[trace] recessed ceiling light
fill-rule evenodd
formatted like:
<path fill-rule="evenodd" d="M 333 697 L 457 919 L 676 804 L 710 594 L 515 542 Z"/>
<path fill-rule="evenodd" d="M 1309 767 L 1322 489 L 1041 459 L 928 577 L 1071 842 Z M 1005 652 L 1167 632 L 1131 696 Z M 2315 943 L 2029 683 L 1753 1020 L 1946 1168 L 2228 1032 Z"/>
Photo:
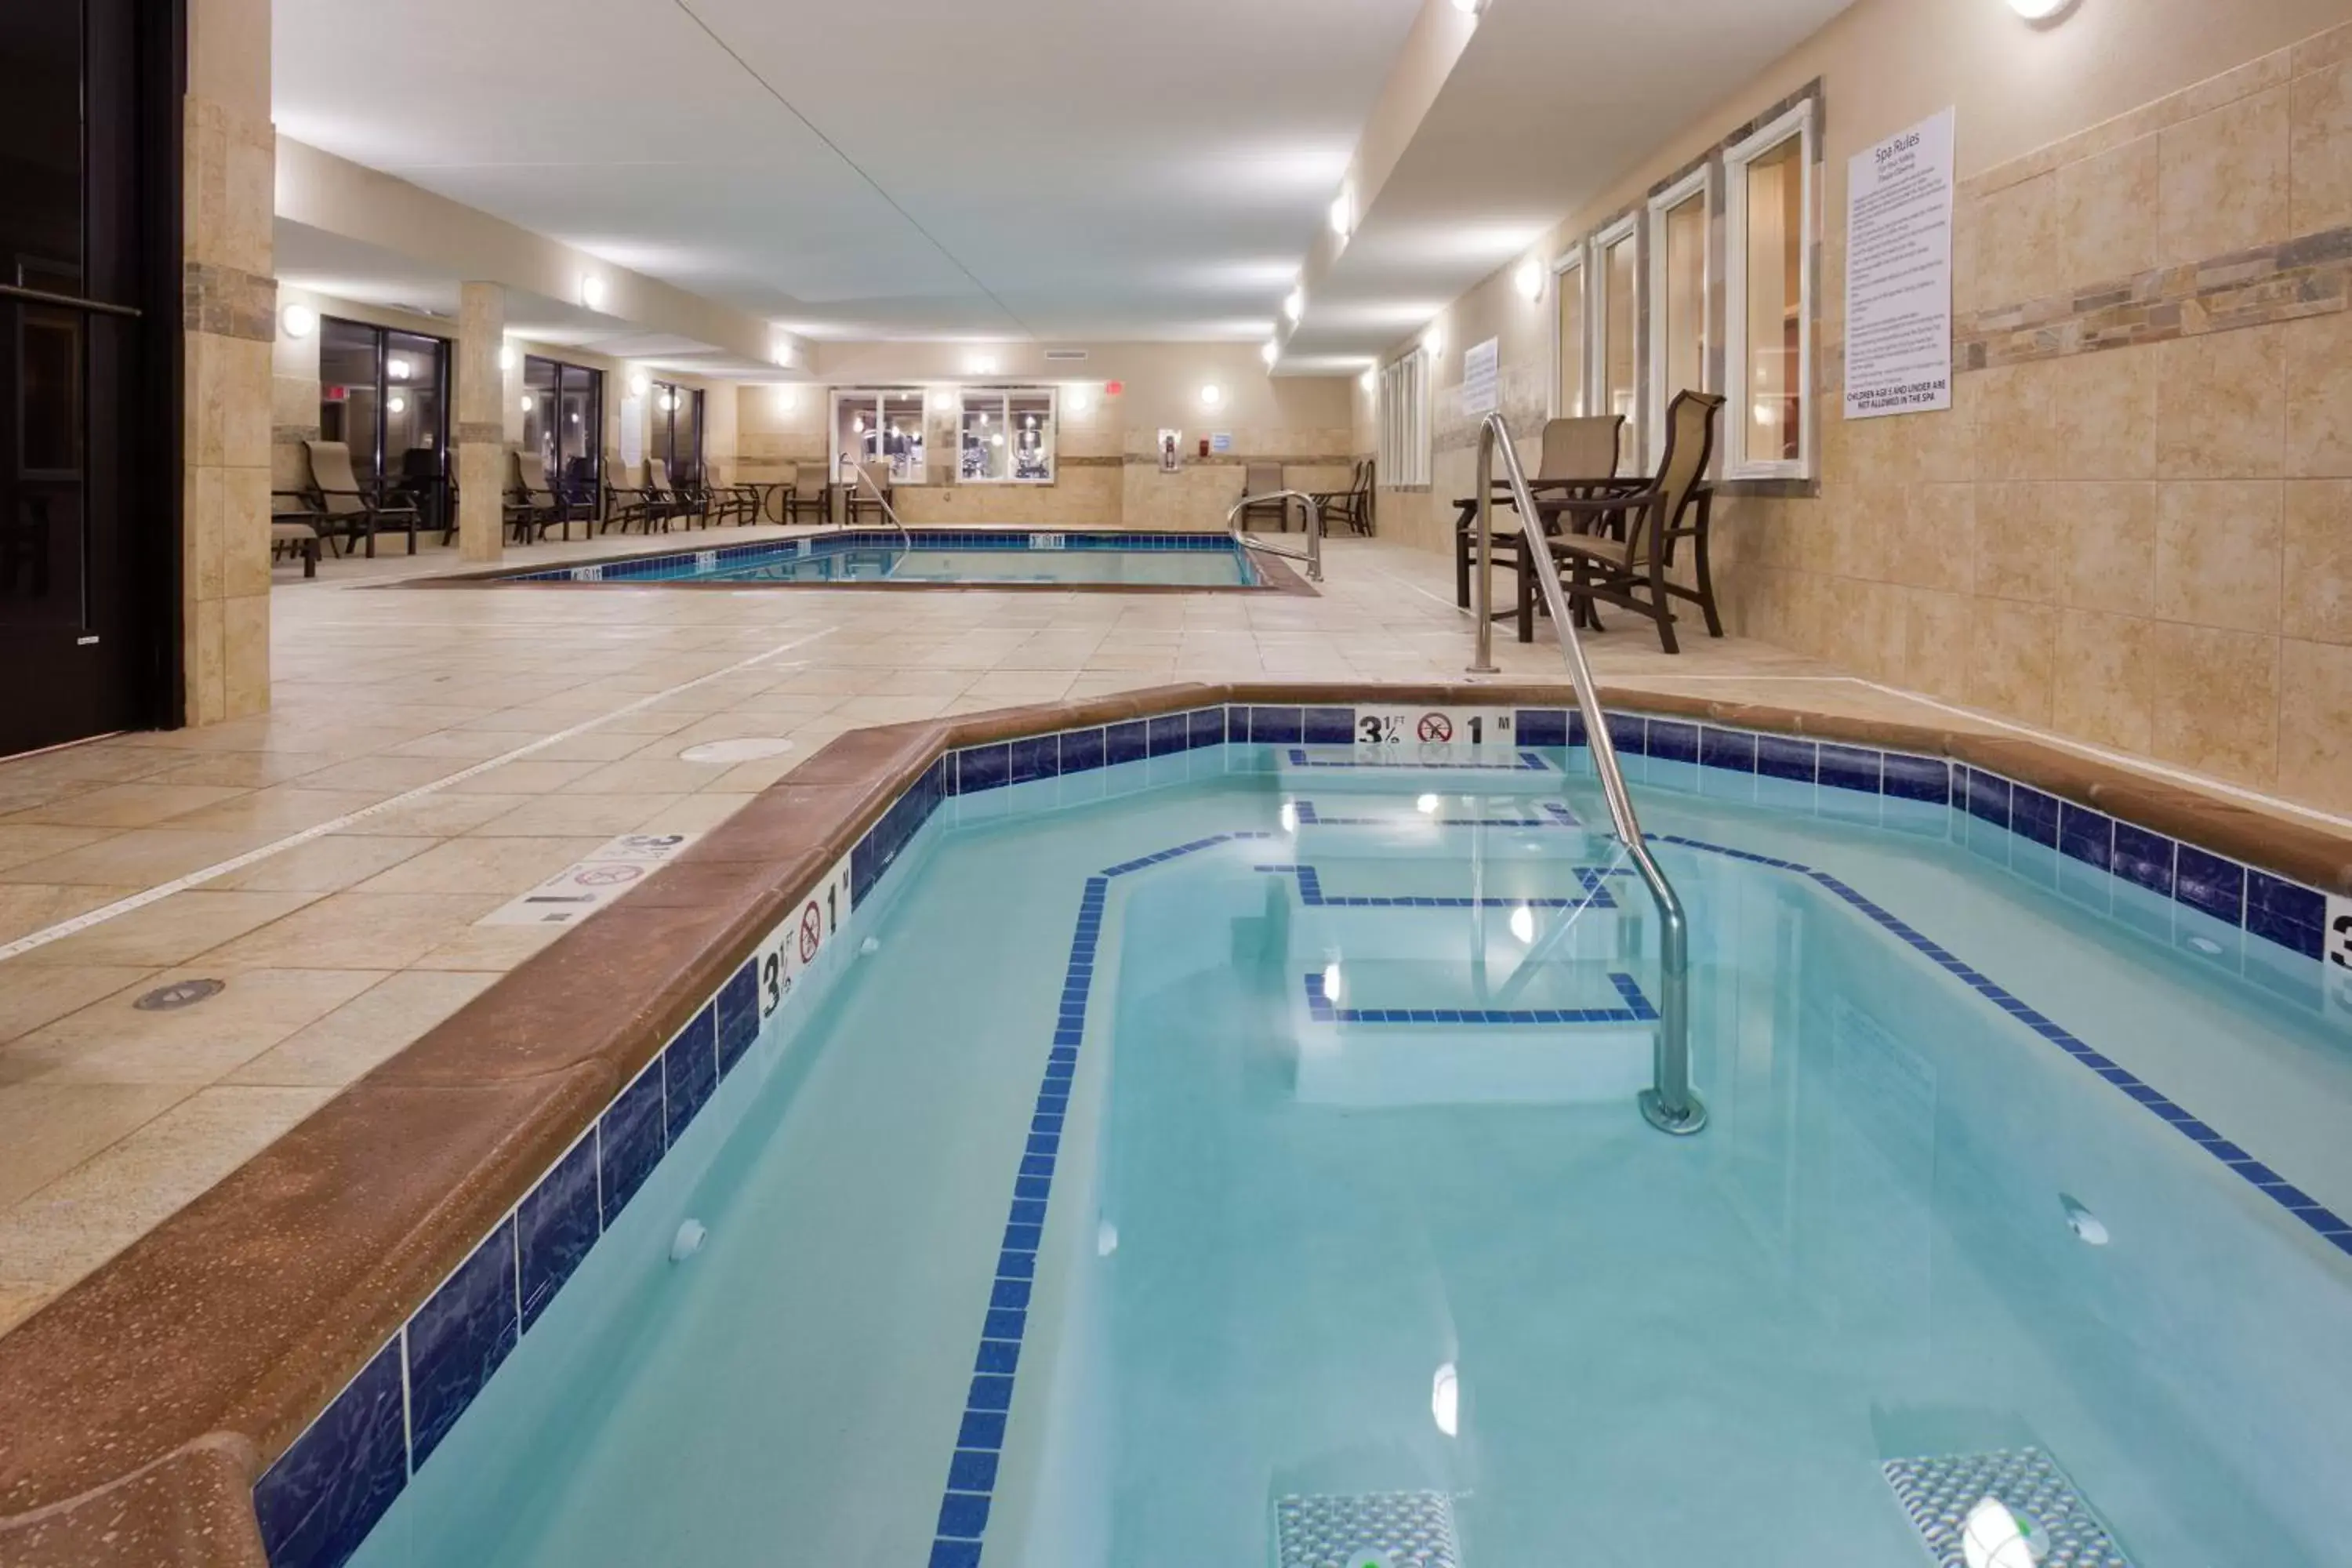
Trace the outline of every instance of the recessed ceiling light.
<path fill-rule="evenodd" d="M 2010 6 L 2021 16 L 2031 21 L 2043 21 L 2052 19 L 2071 8 L 2074 0 L 2009 0 Z"/>

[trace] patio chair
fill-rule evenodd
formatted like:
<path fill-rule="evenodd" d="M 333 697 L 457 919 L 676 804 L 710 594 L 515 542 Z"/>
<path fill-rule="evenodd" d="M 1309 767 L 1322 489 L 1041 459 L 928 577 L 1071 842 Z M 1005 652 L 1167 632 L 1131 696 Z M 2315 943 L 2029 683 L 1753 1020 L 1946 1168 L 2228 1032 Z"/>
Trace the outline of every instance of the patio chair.
<path fill-rule="evenodd" d="M 1677 653 L 1672 601 L 1678 598 L 1699 605 L 1709 636 L 1723 637 L 1707 555 L 1712 488 L 1705 481 L 1724 396 L 1687 390 L 1677 393 L 1666 413 L 1666 446 L 1655 477 L 1580 487 L 1580 493 L 1537 493 L 1539 509 L 1574 527 L 1545 542 L 1560 569 L 1564 588 L 1573 609 L 1585 614 L 1595 601 L 1610 603 L 1646 616 L 1656 624 L 1664 652 Z M 1690 539 L 1696 586 L 1685 586 L 1668 578 L 1678 540 Z M 1531 578 L 1522 585 L 1521 640 L 1532 640 Z"/>
<path fill-rule="evenodd" d="M 760 521 L 761 499 L 758 487 L 751 484 L 717 482 L 710 479 L 707 468 L 688 485 L 681 487 L 696 496 L 715 526 L 724 526 L 730 519 L 737 526 L 749 526 Z"/>
<path fill-rule="evenodd" d="M 604 454 L 604 471 L 607 481 L 604 489 L 604 510 L 599 531 L 608 531 L 617 525 L 625 534 L 635 524 L 649 534 L 656 514 L 651 497 L 646 489 L 627 483 L 628 469 L 609 448 Z"/>
<path fill-rule="evenodd" d="M 341 442 L 306 439 L 303 443 L 309 469 L 308 496 L 326 521 L 321 533 L 346 541 L 341 553 L 349 553 L 351 541 L 363 541 L 365 555 L 373 558 L 376 533 L 390 529 L 404 531 L 407 536 L 409 554 L 415 553 L 420 514 L 413 502 L 394 500 L 375 489 L 363 486 L 353 472 L 349 447 Z"/>
<path fill-rule="evenodd" d="M 1528 487 L 1539 503 L 1548 496 L 1572 494 L 1589 481 L 1614 479 L 1623 416 L 1611 415 L 1551 419 L 1543 427 L 1538 470 Z M 1475 497 L 1459 500 L 1455 543 L 1457 605 L 1466 609 L 1471 605 L 1471 575 L 1475 549 Z M 1520 567 L 1518 521 L 1515 516 L 1507 523 L 1498 511 L 1493 542 L 1494 561 Z M 1507 491 L 1497 480 L 1497 504 L 1507 504 Z"/>
<path fill-rule="evenodd" d="M 519 544 L 543 538 L 548 529 L 562 524 L 568 541 L 571 514 L 570 504 L 558 496 L 547 484 L 543 458 L 534 451 L 518 447 L 509 449 L 509 461 L 504 509 L 505 521 Z"/>
<path fill-rule="evenodd" d="M 845 522 L 854 527 L 865 514 L 870 513 L 878 520 L 887 515 L 887 506 L 896 504 L 890 462 L 887 459 L 876 459 L 858 464 L 864 479 L 844 479 L 845 500 Z"/>
<path fill-rule="evenodd" d="M 320 517 L 301 492 L 274 489 L 271 494 L 271 557 L 273 563 L 283 555 L 293 555 L 301 561 L 305 578 L 316 577 L 321 545 Z"/>
<path fill-rule="evenodd" d="M 819 523 L 830 520 L 830 489 L 820 468 L 795 465 L 787 468 L 777 496 L 777 511 L 782 521 L 789 524 L 801 521 L 804 513 Z"/>
<path fill-rule="evenodd" d="M 649 458 L 645 465 L 646 492 L 648 501 L 661 518 L 664 531 L 667 533 L 670 520 L 683 521 L 690 531 L 704 524 L 708 518 L 698 500 L 672 483 L 666 460 Z"/>
<path fill-rule="evenodd" d="M 1242 509 L 1238 515 L 1239 525 L 1246 531 L 1259 514 L 1271 511 L 1276 531 L 1286 530 L 1291 504 L 1278 494 L 1285 487 L 1283 467 L 1277 463 L 1253 463 L 1245 466 Z"/>
<path fill-rule="evenodd" d="M 1373 460 L 1366 458 L 1353 467 L 1349 489 L 1343 491 L 1315 492 L 1316 502 L 1322 512 L 1327 535 L 1334 527 L 1344 524 L 1351 532 L 1369 535 L 1372 531 L 1372 488 Z"/>

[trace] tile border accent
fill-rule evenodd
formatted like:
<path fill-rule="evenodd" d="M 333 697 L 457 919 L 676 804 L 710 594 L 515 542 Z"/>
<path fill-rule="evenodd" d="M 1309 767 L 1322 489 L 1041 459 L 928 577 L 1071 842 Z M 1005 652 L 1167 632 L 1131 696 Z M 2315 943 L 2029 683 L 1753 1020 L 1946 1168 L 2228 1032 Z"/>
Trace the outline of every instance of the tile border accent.
<path fill-rule="evenodd" d="M 831 888 L 853 910 L 868 897 L 942 800 L 1019 782 L 1232 741 L 1293 746 L 1336 743 L 1359 700 L 1515 708 L 1520 747 L 1575 744 L 1582 730 L 1557 687 L 1511 684 L 1394 687 L 1242 684 L 1161 687 L 1114 698 L 859 730 L 838 738 L 622 902 L 564 936 L 0 1342 L 0 1405 L 32 1413 L 0 1461 L 0 1556 L 37 1540 L 47 1560 L 80 1563 L 259 1563 L 252 1521 L 260 1458 L 281 1460 L 320 1422 L 361 1435 L 376 1429 L 343 1401 L 387 1362 L 413 1382 L 411 1328 L 467 1268 L 482 1269 L 482 1239 L 506 1236 L 520 1315 L 534 1320 L 586 1249 L 585 1187 L 596 1189 L 598 1232 L 644 1178 L 635 1166 L 688 1124 L 757 1031 L 757 1006 L 789 914 Z M 2026 741 L 1643 692 L 1608 689 L 1612 731 L 1628 756 L 1697 763 L 1702 779 L 1759 791 L 1771 779 L 1904 800 L 1994 826 L 2105 887 L 2126 882 L 2243 932 L 2249 980 L 2258 952 L 2320 991 L 2315 911 L 2352 880 L 2352 839 Z M 398 1149 L 400 1178 L 320 1210 L 336 1170 Z M 488 1328 L 436 1385 L 467 1400 L 504 1342 L 502 1309 Z M 278 1258 L 292 1235 L 311 1237 L 301 1269 L 221 1270 L 222 1248 Z M 195 1513 L 227 1521 L 227 1533 L 188 1546 L 171 1522 Z M 268 1487 L 281 1543 L 288 1535 L 289 1469 Z M 382 1509 L 371 1496 L 341 1494 L 343 1509 Z M 290 1516 L 315 1540 L 315 1508 Z M 159 1558 L 158 1534 L 186 1546 Z"/>

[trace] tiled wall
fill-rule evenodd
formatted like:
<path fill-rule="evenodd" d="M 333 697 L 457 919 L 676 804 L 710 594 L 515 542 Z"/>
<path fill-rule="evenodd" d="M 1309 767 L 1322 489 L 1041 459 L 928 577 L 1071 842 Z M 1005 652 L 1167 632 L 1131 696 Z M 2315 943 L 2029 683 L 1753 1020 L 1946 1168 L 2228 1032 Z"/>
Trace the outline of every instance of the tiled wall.
<path fill-rule="evenodd" d="M 269 587 L 268 540 L 275 283 L 272 274 L 274 137 L 268 116 L 267 70 L 257 84 L 249 63 L 223 47 L 195 54 L 184 100 L 184 335 L 182 529 L 184 710 L 188 724 L 204 724 L 260 711 L 268 706 Z M 223 28 L 251 30 L 256 21 L 248 10 L 215 6 L 201 15 Z M 260 13 L 259 55 L 268 56 L 266 9 Z"/>
<path fill-rule="evenodd" d="M 1743 501 L 1721 512 L 1731 619 L 1737 629 L 1831 658 L 1874 677 L 2041 727 L 2339 810 L 2352 801 L 2352 26 L 2269 55 L 1964 182 L 1956 217 L 1956 404 L 1951 413 L 1823 425 L 1822 494 L 1818 500 Z M 1838 225 L 1831 223 L 1823 270 L 1832 341 L 1842 322 Z M 1833 340 L 1822 356 L 1822 395 L 1833 397 L 1841 368 Z"/>

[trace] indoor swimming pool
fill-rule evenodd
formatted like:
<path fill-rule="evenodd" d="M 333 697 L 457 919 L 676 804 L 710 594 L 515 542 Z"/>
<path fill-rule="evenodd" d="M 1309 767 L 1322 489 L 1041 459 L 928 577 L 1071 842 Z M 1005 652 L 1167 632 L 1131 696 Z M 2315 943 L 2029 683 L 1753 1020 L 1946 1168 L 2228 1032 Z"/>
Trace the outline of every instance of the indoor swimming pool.
<path fill-rule="evenodd" d="M 721 583 L 750 584 L 874 584 L 1241 588 L 1262 586 L 1265 579 L 1229 534 L 1076 531 L 959 531 L 918 529 L 855 531 L 752 544 L 720 547 L 513 574 L 499 581 L 533 582 Z"/>
<path fill-rule="evenodd" d="M 369 1568 L 746 1563 L 1437 1565 L 1841 1568 L 1962 1562 L 1959 1521 L 1990 1494 L 2049 1564 L 2336 1564 L 2351 1532 L 2352 1233 L 2351 1052 L 2295 888 L 2170 842 L 2156 891 L 2144 835 L 2070 805 L 1953 763 L 1639 719 L 1621 741 L 1646 828 L 1690 911 L 1693 1074 L 1712 1121 L 1696 1137 L 1663 1137 L 1638 1115 L 1658 1005 L 1657 920 L 1612 837 L 1582 748 L 1450 744 L 1351 744 L 1352 711 L 1230 708 L 951 752 L 630 1089 L 264 1480 L 257 1505 L 281 1565 L 323 1543 L 307 1484 L 373 1399 L 404 1426 L 412 1473 L 352 1560 Z"/>

